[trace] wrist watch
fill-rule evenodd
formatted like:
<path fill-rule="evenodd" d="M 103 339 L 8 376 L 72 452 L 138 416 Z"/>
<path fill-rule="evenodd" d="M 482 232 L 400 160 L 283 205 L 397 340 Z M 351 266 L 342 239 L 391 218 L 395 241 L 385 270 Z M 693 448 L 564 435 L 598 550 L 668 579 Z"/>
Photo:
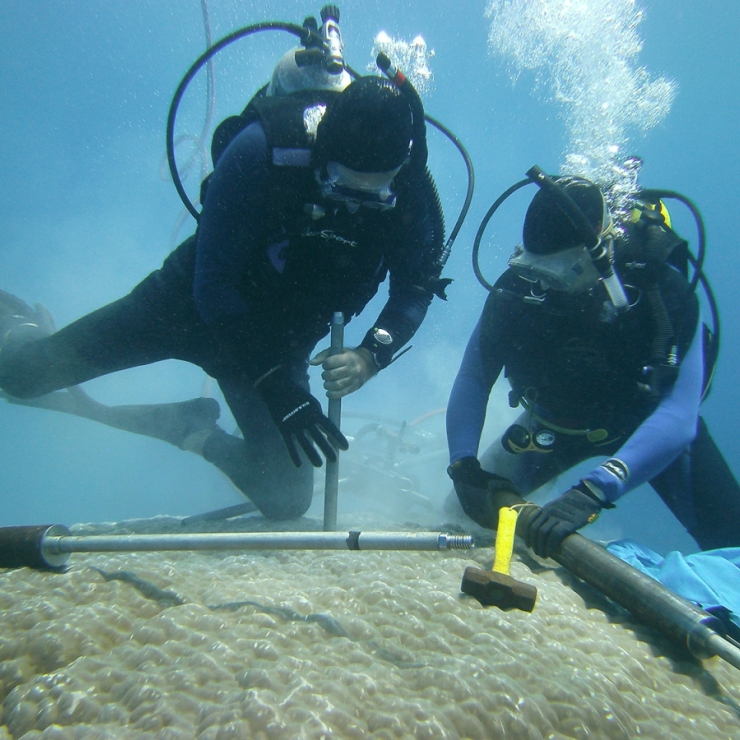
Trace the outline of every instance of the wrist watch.
<path fill-rule="evenodd" d="M 393 358 L 394 346 L 394 342 L 393 337 L 389 331 L 376 326 L 367 333 L 360 346 L 366 349 L 371 353 L 374 362 L 378 370 L 382 370 L 390 364 Z"/>

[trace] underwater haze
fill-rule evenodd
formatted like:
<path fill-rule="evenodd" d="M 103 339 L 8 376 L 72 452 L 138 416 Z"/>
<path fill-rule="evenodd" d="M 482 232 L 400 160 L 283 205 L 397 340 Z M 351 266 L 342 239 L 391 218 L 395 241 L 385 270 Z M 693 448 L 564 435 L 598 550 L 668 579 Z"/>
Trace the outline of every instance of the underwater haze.
<path fill-rule="evenodd" d="M 740 354 L 737 278 L 740 268 L 736 231 L 738 151 L 740 3 L 715 0 L 644 0 L 519 0 L 482 2 L 346 0 L 339 4 L 347 62 L 356 70 L 366 70 L 378 34 L 384 32 L 417 75 L 427 112 L 451 130 L 467 148 L 476 169 L 474 201 L 443 275 L 454 279 L 445 302 L 435 300 L 410 352 L 344 403 L 344 427 L 360 448 L 374 434 L 379 456 L 388 452 L 383 438 L 399 434 L 404 421 L 416 433 L 409 448 L 395 447 L 420 493 L 388 500 L 386 514 L 396 521 L 415 521 L 420 516 L 443 518 L 442 504 L 448 492 L 442 415 L 463 351 L 486 297 L 471 268 L 471 246 L 479 223 L 494 199 L 535 164 L 551 174 L 564 171 L 609 178 L 608 157 L 642 156 L 641 185 L 680 191 L 698 203 L 709 233 L 706 270 L 721 309 L 723 341 L 713 389 L 702 410 L 710 429 L 735 474 L 740 474 L 740 433 L 735 382 Z M 5 1 L 0 4 L 0 139 L 3 167 L 0 183 L 0 288 L 51 310 L 59 327 L 123 295 L 160 264 L 172 248 L 195 229 L 165 171 L 165 124 L 173 93 L 189 66 L 205 50 L 204 7 L 214 41 L 247 24 L 268 20 L 298 22 L 320 12 L 320 4 L 282 0 L 268 3 L 231 0 Z M 243 502 L 243 497 L 215 467 L 168 444 L 58 413 L 0 402 L 0 525 L 113 521 L 159 515 L 191 515 Z M 237 42 L 214 58 L 215 123 L 241 110 L 294 41 L 288 34 L 264 33 Z M 93 398 L 107 404 L 174 402 L 214 391 L 200 368 L 173 361 L 107 376 L 84 385 Z M 630 493 L 587 534 L 603 540 L 629 536 L 660 551 L 697 549 L 649 488 Z M 430 133 L 430 167 L 438 184 L 449 232 L 465 197 L 466 170 L 456 149 L 437 131 Z M 488 228 L 481 249 L 481 267 L 491 283 L 501 273 L 518 238 L 529 194 L 511 200 Z M 207 111 L 206 73 L 202 70 L 183 99 L 175 134 L 199 137 Z M 490 443 L 511 417 L 502 380 L 493 395 L 483 444 Z M 348 482 L 340 495 L 340 514 L 374 499 L 387 482 L 380 471 L 361 496 Z M 346 344 L 357 343 L 376 316 L 388 289 L 382 285 L 379 297 L 347 329 Z M 678 203 L 670 208 L 675 228 L 696 248 L 696 232 L 690 215 Z M 197 196 L 200 164 L 196 156 L 185 186 L 192 199 Z M 181 165 L 198 152 L 194 143 L 177 148 Z M 234 430 L 222 401 L 224 428 Z M 315 375 L 313 391 L 324 400 Z"/>

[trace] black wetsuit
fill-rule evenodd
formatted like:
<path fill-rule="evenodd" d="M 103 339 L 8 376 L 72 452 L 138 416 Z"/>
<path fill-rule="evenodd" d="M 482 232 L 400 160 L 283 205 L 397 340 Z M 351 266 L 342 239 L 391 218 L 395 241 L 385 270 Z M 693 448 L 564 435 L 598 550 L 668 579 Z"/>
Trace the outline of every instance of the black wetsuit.
<path fill-rule="evenodd" d="M 293 380 L 307 388 L 307 360 L 316 343 L 328 334 L 332 313 L 342 310 L 346 321 L 359 314 L 389 274 L 389 299 L 375 324 L 393 337 L 392 352 L 408 341 L 424 319 L 440 269 L 436 261 L 443 247 L 443 221 L 436 191 L 428 171 L 416 176 L 400 174 L 393 182 L 398 204 L 388 212 L 363 208 L 351 214 L 344 205 L 322 199 L 310 159 L 309 140 L 295 142 L 301 132 L 289 127 L 286 147 L 276 117 L 269 111 L 237 135 L 220 158 L 209 183 L 197 234 L 183 242 L 161 266 L 125 297 L 86 316 L 49 337 L 7 346 L 0 355 L 0 386 L 13 396 L 32 398 L 126 368 L 172 358 L 197 364 L 217 380 L 244 436 L 244 441 L 218 430 L 207 440 L 203 456 L 226 472 L 269 518 L 292 518 L 304 514 L 311 501 L 313 473 L 310 464 L 295 468 L 260 396 L 252 387 L 255 379 L 278 363 L 290 368 Z M 391 361 L 369 333 L 362 344 L 375 352 L 380 367 Z M 288 115 L 301 116 L 300 101 Z M 285 101 L 276 113 L 286 114 Z"/>

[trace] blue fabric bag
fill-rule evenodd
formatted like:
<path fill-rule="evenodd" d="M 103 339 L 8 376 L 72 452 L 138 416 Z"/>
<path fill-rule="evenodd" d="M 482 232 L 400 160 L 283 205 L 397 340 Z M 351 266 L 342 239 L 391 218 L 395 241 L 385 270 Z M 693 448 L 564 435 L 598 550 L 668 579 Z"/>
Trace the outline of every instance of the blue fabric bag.
<path fill-rule="evenodd" d="M 664 558 L 657 553 L 629 539 L 613 541 L 606 548 L 609 552 L 641 571 L 651 576 L 673 591 L 708 611 L 720 611 L 722 606 L 729 611 L 729 619 L 740 629 L 740 548 L 726 548 L 700 552 L 685 556 L 677 551 L 672 551 Z"/>

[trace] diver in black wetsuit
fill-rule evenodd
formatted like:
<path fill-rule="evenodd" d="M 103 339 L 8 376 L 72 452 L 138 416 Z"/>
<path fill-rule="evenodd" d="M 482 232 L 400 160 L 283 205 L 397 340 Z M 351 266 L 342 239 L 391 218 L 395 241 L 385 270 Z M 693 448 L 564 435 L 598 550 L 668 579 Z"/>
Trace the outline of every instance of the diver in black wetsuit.
<path fill-rule="evenodd" d="M 332 313 L 342 312 L 346 322 L 361 312 L 389 275 L 389 300 L 359 346 L 331 357 L 324 350 L 310 361 L 323 366 L 324 386 L 330 399 L 354 392 L 388 364 L 419 327 L 435 292 L 439 293 L 444 224 L 438 197 L 427 166 L 423 111 L 418 96 L 375 76 L 351 82 L 346 74 L 314 77 L 307 88 L 293 82 L 303 74 L 287 54 L 267 89 L 214 136 L 214 172 L 207 181 L 198 232 L 183 243 L 129 295 L 82 318 L 50 336 L 32 311 L 6 293 L 0 299 L 0 386 L 9 396 L 30 399 L 126 368 L 173 358 L 195 363 L 217 380 L 245 439 L 229 435 L 215 424 L 219 409 L 209 406 L 131 407 L 131 425 L 115 424 L 198 452 L 225 472 L 268 518 L 283 519 L 301 516 L 311 504 L 313 468 L 348 446 L 345 438 L 323 413 L 308 387 L 307 364 L 315 345 L 328 334 Z"/>
<path fill-rule="evenodd" d="M 593 470 L 534 516 L 524 507 L 526 542 L 544 557 L 553 554 L 567 535 L 581 528 L 639 484 L 649 482 L 703 550 L 740 545 L 740 488 L 698 413 L 707 382 L 703 360 L 703 334 L 697 298 L 683 274 L 670 263 L 686 243 L 665 225 L 662 204 L 643 204 L 617 233 L 601 193 L 595 185 L 577 177 L 556 180 L 584 215 L 623 282 L 624 303 L 617 309 L 560 196 L 544 188 L 535 195 L 525 217 L 523 242 L 492 289 L 468 346 L 451 394 L 447 415 L 451 478 L 463 510 L 483 527 L 497 528 L 493 494 L 509 491 L 525 496 L 584 460 L 600 457 Z M 514 424 L 478 458 L 478 449 L 490 391 L 503 370 L 511 385 L 510 404 L 525 409 Z"/>

